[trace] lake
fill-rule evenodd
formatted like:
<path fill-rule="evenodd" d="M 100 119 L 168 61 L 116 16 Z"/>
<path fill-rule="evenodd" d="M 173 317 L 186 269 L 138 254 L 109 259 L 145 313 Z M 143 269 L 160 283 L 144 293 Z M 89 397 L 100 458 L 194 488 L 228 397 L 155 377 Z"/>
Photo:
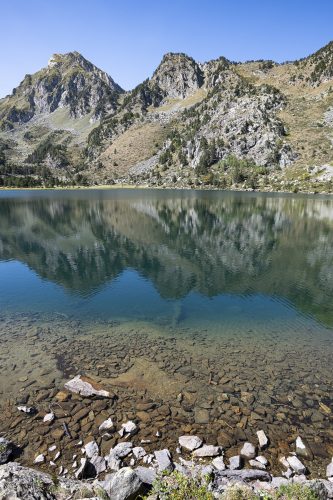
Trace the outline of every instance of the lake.
<path fill-rule="evenodd" d="M 307 438 L 318 461 L 312 473 L 321 474 L 322 460 L 327 461 L 333 450 L 332 412 L 333 324 L 333 197 L 197 191 L 115 190 L 34 191 L 2 191 L 0 197 L 0 403 L 5 413 L 0 429 L 27 446 L 27 462 L 32 450 L 44 448 L 54 439 L 47 434 L 39 434 L 37 426 L 22 420 L 13 426 L 16 413 L 15 402 L 22 400 L 46 409 L 67 378 L 81 372 L 113 387 L 118 403 L 108 410 L 117 421 L 134 418 L 140 423 L 140 439 L 153 438 L 158 430 L 168 447 L 175 447 L 175 434 L 198 431 L 209 442 L 217 442 L 233 452 L 242 440 L 251 439 L 261 427 L 271 439 L 270 458 L 272 465 L 297 433 Z M 94 432 L 93 421 L 83 419 L 78 428 L 73 425 L 74 438 Z M 155 402 L 149 412 L 137 410 L 138 400 Z"/>

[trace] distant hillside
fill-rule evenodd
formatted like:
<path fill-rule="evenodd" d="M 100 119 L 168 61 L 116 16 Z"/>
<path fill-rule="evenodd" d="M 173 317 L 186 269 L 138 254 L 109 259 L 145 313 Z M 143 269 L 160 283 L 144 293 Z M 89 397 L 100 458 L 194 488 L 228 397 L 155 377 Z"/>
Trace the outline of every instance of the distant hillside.
<path fill-rule="evenodd" d="M 299 61 L 278 64 L 273 61 L 232 62 L 223 57 L 201 64 L 185 54 L 166 54 L 152 76 L 129 92 L 125 92 L 106 74 L 76 52 L 52 56 L 47 67 L 32 75 L 27 75 L 10 96 L 0 100 L 0 185 L 32 186 L 117 184 L 124 183 L 166 187 L 216 187 L 226 189 L 246 189 L 333 192 L 333 41 L 315 53 Z"/>

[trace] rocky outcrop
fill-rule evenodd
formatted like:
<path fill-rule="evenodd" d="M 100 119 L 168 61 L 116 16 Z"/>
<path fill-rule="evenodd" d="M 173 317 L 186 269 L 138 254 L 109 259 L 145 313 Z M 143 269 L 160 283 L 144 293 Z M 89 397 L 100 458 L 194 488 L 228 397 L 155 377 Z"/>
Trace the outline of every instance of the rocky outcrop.
<path fill-rule="evenodd" d="M 64 500 L 67 498 L 81 498 L 94 497 L 100 499 L 107 498 L 107 494 L 100 485 L 88 483 L 60 477 L 55 480 L 48 474 L 24 467 L 14 462 L 0 466 L 0 498 L 4 499 L 45 500 Z"/>

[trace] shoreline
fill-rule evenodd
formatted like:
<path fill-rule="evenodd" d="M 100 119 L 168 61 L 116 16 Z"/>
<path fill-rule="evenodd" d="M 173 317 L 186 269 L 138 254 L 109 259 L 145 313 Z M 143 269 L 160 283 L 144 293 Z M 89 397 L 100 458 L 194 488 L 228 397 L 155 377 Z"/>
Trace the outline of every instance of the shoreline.
<path fill-rule="evenodd" d="M 0 187 L 0 192 L 23 191 L 40 191 L 44 192 L 51 191 L 71 191 L 114 190 L 142 190 L 171 191 L 181 191 L 200 192 L 202 191 L 228 193 L 242 193 L 263 194 L 286 195 L 295 196 L 302 195 L 333 197 L 333 192 L 320 191 L 300 190 L 296 192 L 291 191 L 257 190 L 236 188 L 230 189 L 223 189 L 211 186 L 203 187 L 197 187 L 193 188 L 189 187 L 173 186 L 151 186 L 143 184 L 141 185 L 134 185 L 125 183 L 123 184 L 87 186 L 79 186 L 35 187 Z"/>

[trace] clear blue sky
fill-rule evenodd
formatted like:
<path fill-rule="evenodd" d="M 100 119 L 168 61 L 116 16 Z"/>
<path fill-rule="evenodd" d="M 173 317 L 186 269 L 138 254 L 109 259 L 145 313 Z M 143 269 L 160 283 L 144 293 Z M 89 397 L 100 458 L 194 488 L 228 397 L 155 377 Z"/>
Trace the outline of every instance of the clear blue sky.
<path fill-rule="evenodd" d="M 0 0 L 0 61 L 1 67 L 0 96 L 7 94 L 20 82 L 26 73 L 32 73 L 46 65 L 51 53 L 78 50 L 88 59 L 107 72 L 125 89 L 130 89 L 152 74 L 165 52 L 185 52 L 201 62 L 223 55 L 231 60 L 270 59 L 281 61 L 303 57 L 313 52 L 333 39 L 333 0 L 151 0 Z"/>

